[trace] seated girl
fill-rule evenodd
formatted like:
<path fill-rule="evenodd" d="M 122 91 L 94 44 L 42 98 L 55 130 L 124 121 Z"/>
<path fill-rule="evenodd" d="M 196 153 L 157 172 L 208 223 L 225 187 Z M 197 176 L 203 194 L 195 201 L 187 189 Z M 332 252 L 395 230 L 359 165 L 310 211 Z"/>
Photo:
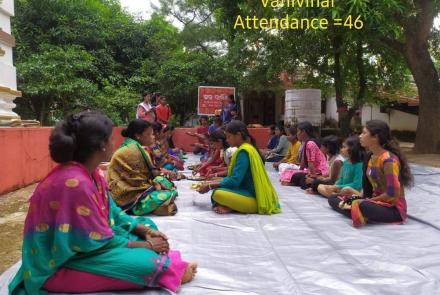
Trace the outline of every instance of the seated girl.
<path fill-rule="evenodd" d="M 174 165 L 176 170 L 184 170 L 184 160 L 180 158 L 180 155 L 175 153 L 173 149 L 170 148 L 169 142 L 168 138 L 170 133 L 170 129 L 169 126 L 165 126 L 162 130 L 161 132 L 160 143 L 161 149 L 166 156 L 166 159 Z"/>
<path fill-rule="evenodd" d="M 215 190 L 212 194 L 213 208 L 216 213 L 222 214 L 234 211 L 244 213 L 275 214 L 281 212 L 278 196 L 271 183 L 266 171 L 261 157 L 255 145 L 255 140 L 251 137 L 245 124 L 237 120 L 229 122 L 226 128 L 226 138 L 229 145 L 238 148 L 232 157 L 228 172 L 228 176 L 221 180 L 206 182 L 201 185 L 199 192 L 203 194 L 211 190 Z M 248 144 L 249 140 L 253 144 Z"/>
<path fill-rule="evenodd" d="M 51 158 L 59 164 L 38 185 L 30 200 L 30 206 L 25 221 L 21 267 L 9 286 L 9 294 L 46 294 L 46 292 L 61 293 L 85 293 L 163 287 L 174 291 L 178 290 L 181 284 L 189 281 L 195 276 L 197 265 L 183 261 L 178 251 L 171 251 L 167 237 L 159 231 L 153 221 L 148 218 L 134 218 L 127 215 L 115 204 L 107 191 L 106 183 L 101 171 L 97 168 L 100 162 L 108 161 L 113 151 L 112 136 L 112 122 L 106 115 L 94 112 L 82 112 L 68 117 L 57 124 L 48 140 Z"/>
<path fill-rule="evenodd" d="M 347 159 L 343 161 L 341 175 L 335 183 L 334 185 L 328 184 L 319 184 L 317 191 L 323 196 L 328 198 L 336 194 L 343 195 L 359 195 L 362 188 L 363 167 L 364 155 L 364 150 L 360 144 L 359 137 L 357 136 L 352 136 L 344 140 L 341 151 L 341 155 Z"/>
<path fill-rule="evenodd" d="M 178 170 L 183 170 L 183 163 L 176 158 L 170 157 L 167 150 L 168 148 L 165 137 L 163 131 L 163 125 L 159 123 L 153 123 L 152 126 L 154 133 L 154 137 L 155 139 L 153 143 L 148 147 L 150 151 L 153 156 L 153 160 L 156 166 L 162 169 L 163 168 L 165 174 L 170 174 L 170 171 L 174 172 Z"/>
<path fill-rule="evenodd" d="M 372 153 L 367 158 L 366 170 L 364 171 L 363 190 L 360 196 L 354 196 L 348 197 L 340 196 L 332 197 L 328 199 L 330 206 L 335 210 L 351 218 L 354 226 L 362 226 L 368 222 L 375 223 L 405 223 L 407 209 L 404 191 L 404 186 L 410 186 L 413 180 L 408 163 L 401 151 L 397 142 L 391 139 L 391 135 L 389 127 L 384 121 L 377 120 L 367 122 L 360 137 L 360 144 Z"/>
<path fill-rule="evenodd" d="M 276 147 L 275 148 L 270 150 L 265 153 L 265 158 L 266 162 L 277 162 L 283 159 L 286 155 L 289 149 L 290 144 L 286 135 L 284 126 L 276 126 L 275 131 L 275 135 L 279 137 L 279 141 Z"/>
<path fill-rule="evenodd" d="M 270 150 L 274 149 L 278 144 L 280 137 L 281 136 L 276 135 L 275 131 L 276 127 L 276 125 L 271 125 L 269 128 L 269 140 L 267 145 L 267 149 Z"/>
<path fill-rule="evenodd" d="M 212 179 L 226 177 L 228 173 L 228 167 L 231 160 L 232 156 L 235 152 L 237 149 L 237 147 L 229 147 L 224 151 L 224 155 L 222 157 L 223 161 L 222 165 L 216 167 L 212 167 L 212 168 L 208 170 L 207 179 Z"/>
<path fill-rule="evenodd" d="M 134 119 L 121 133 L 125 138 L 120 148 L 114 153 L 107 171 L 107 178 L 109 186 L 113 199 L 117 205 L 135 215 L 145 215 L 150 213 L 154 213 L 160 215 L 172 215 L 176 213 L 176 207 L 173 201 L 177 195 L 177 191 L 172 183 L 160 175 L 160 171 L 153 163 L 148 153 L 143 146 L 150 146 L 154 140 L 153 130 L 149 122 L 138 119 Z"/>
<path fill-rule="evenodd" d="M 289 149 L 285 157 L 280 161 L 274 163 L 273 166 L 274 168 L 279 170 L 280 173 L 287 169 L 297 169 L 300 167 L 297 165 L 299 161 L 299 152 L 301 145 L 300 141 L 297 138 L 297 131 L 296 127 L 293 126 L 287 129 L 286 130 L 287 138 L 290 144 Z"/>
<path fill-rule="evenodd" d="M 297 137 L 302 143 L 302 147 L 300 153 L 300 166 L 299 170 L 295 169 L 287 169 L 280 175 L 281 185 L 290 185 L 299 186 L 303 188 L 307 188 L 306 177 L 310 179 L 314 179 L 319 176 L 327 176 L 329 172 L 327 161 L 325 156 L 320 149 L 317 141 L 315 137 L 312 124 L 307 121 L 298 124 L 297 129 Z"/>
<path fill-rule="evenodd" d="M 211 177 L 216 171 L 223 170 L 223 167 L 225 167 L 224 160 L 224 155 L 225 151 L 228 147 L 225 136 L 223 131 L 215 131 L 209 136 L 210 150 L 210 155 L 206 161 L 205 161 L 199 166 L 192 171 L 195 173 L 199 172 L 201 176 L 207 177 Z"/>
<path fill-rule="evenodd" d="M 322 139 L 321 150 L 326 156 L 329 169 L 329 176 L 318 176 L 314 179 L 307 177 L 306 180 L 306 184 L 311 186 L 305 190 L 309 193 L 318 193 L 317 189 L 320 184 L 324 184 L 333 185 L 337 181 L 341 174 L 342 164 L 344 160 L 343 156 L 339 154 L 340 148 L 340 141 L 338 137 L 333 135 L 329 135 Z"/>
<path fill-rule="evenodd" d="M 209 126 L 208 131 L 208 135 L 210 135 L 216 131 L 221 130 L 223 123 L 223 122 L 220 116 L 215 116 L 213 120 L 211 125 Z"/>
<path fill-rule="evenodd" d="M 166 126 L 163 131 L 165 140 L 166 140 L 168 147 L 168 153 L 172 156 L 176 157 L 181 160 L 185 160 L 185 154 L 183 150 L 175 146 L 173 139 L 173 135 L 175 128 L 172 126 Z"/>
<path fill-rule="evenodd" d="M 221 156 L 222 162 L 220 165 L 211 167 L 207 171 L 206 178 L 210 179 L 227 176 L 228 168 L 232 156 L 237 149 L 236 147 L 229 147 L 228 143 L 227 143 L 225 134 L 223 130 L 216 132 L 211 135 L 211 139 L 217 147 L 217 148 L 221 149 L 220 158 Z"/>
<path fill-rule="evenodd" d="M 197 155 L 198 154 L 202 154 L 206 153 L 205 137 L 208 133 L 209 127 L 208 117 L 206 116 L 201 116 L 199 119 L 200 126 L 196 128 L 196 132 L 186 132 L 186 134 L 197 138 L 198 142 L 194 144 L 194 148 L 193 153 Z"/>

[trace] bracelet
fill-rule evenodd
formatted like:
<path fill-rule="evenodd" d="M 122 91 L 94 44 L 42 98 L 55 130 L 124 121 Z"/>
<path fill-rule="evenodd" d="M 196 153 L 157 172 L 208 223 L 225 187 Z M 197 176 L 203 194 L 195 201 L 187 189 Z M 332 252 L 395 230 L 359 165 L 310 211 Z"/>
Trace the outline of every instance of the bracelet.
<path fill-rule="evenodd" d="M 210 183 L 208 186 L 209 190 L 212 190 L 211 185 Z"/>
<path fill-rule="evenodd" d="M 146 239 L 146 244 L 147 242 L 150 246 L 150 249 L 153 249 L 153 245 L 151 241 L 147 240 Z"/>

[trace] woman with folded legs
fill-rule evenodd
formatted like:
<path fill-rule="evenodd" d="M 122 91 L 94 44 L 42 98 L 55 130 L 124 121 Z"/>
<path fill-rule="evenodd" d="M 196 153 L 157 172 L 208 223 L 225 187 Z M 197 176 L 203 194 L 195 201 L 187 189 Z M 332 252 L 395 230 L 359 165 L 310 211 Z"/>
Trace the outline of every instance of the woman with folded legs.
<path fill-rule="evenodd" d="M 403 155 L 397 142 L 391 138 L 390 128 L 385 122 L 378 120 L 372 120 L 367 122 L 360 136 L 361 145 L 371 153 L 367 158 L 367 164 L 365 168 L 363 184 L 363 190 L 361 196 L 352 196 L 351 198 L 337 197 L 333 197 L 329 198 L 329 204 L 335 210 L 347 216 L 351 217 L 354 226 L 361 226 L 368 222 L 375 223 L 404 223 L 406 219 L 406 215 L 407 207 L 405 198 L 404 187 L 412 185 L 413 179 L 408 162 Z"/>

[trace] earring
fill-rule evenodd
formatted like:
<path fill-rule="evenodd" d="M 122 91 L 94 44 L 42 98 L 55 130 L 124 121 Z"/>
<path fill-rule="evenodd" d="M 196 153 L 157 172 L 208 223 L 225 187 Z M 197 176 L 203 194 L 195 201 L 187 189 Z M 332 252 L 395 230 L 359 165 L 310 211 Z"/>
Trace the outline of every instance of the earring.
<path fill-rule="evenodd" d="M 102 151 L 105 152 L 106 150 L 106 148 L 102 148 Z"/>

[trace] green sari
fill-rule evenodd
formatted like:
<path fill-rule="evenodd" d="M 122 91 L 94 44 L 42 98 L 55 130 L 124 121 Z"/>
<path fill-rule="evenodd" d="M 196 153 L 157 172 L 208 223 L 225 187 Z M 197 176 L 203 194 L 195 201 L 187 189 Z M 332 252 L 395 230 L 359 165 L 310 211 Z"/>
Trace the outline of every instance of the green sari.
<path fill-rule="evenodd" d="M 149 155 L 144 148 L 136 141 L 130 138 L 126 138 L 120 147 L 114 154 L 111 160 L 107 173 L 107 179 L 109 188 L 112 193 L 112 197 L 118 206 L 125 210 L 130 210 L 136 215 L 145 215 L 153 212 L 161 207 L 172 206 L 174 200 L 177 195 L 177 191 L 172 183 L 162 176 L 153 177 L 152 171 L 156 169 Z"/>
<path fill-rule="evenodd" d="M 102 173 L 96 169 L 91 178 L 84 166 L 78 163 L 70 163 L 65 165 L 59 165 L 38 185 L 30 200 L 30 207 L 25 221 L 21 267 L 9 286 L 9 293 L 13 295 L 38 294 L 48 294 L 42 287 L 46 280 L 62 267 L 123 280 L 144 286 L 157 287 L 157 283 L 160 276 L 169 266 L 171 260 L 166 256 L 160 255 L 151 250 L 143 248 L 128 248 L 128 242 L 142 240 L 131 233 L 139 223 L 149 226 L 154 229 L 158 229 L 153 221 L 148 218 L 134 218 L 127 215 L 107 195 L 106 183 Z"/>

